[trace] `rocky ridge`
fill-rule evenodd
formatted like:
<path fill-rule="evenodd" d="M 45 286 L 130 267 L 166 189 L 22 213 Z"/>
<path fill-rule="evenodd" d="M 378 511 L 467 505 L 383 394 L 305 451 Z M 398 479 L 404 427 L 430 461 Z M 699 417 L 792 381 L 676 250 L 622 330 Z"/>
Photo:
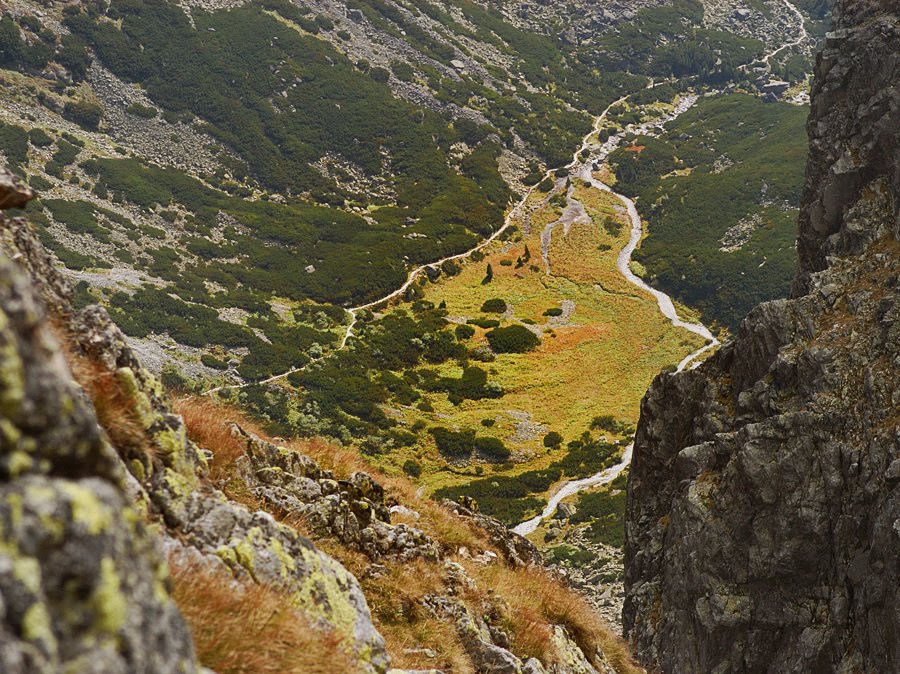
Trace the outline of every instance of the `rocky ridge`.
<path fill-rule="evenodd" d="M 45 310 L 27 275 L 4 253 L 0 258 L 0 338 L 3 364 L 0 387 L 3 426 L 0 454 L 0 670 L 11 673 L 75 671 L 196 672 L 191 636 L 165 589 L 165 568 L 154 536 L 136 515 L 125 494 L 126 471 L 96 424 L 90 403 L 76 388 L 47 321 Z M 0 174 L 0 205 L 22 205 L 33 194 L 6 173 Z M 18 226 L 25 223 L 10 223 L 0 214 L 0 224 Z"/>
<path fill-rule="evenodd" d="M 5 256 L 15 259 L 26 268 L 41 297 L 77 355 L 101 365 L 101 376 L 110 377 L 121 389 L 136 413 L 134 420 L 151 439 L 153 453 L 134 452 L 119 446 L 115 455 L 105 443 L 101 445 L 111 472 L 139 509 L 163 526 L 162 537 L 182 555 L 215 566 L 226 566 L 236 577 L 271 583 L 296 597 L 298 606 L 304 606 L 313 619 L 348 636 L 357 655 L 369 671 L 384 671 L 388 664 L 383 640 L 372 625 L 365 598 L 355 578 L 337 561 L 321 552 L 308 540 L 262 511 L 253 512 L 225 498 L 223 493 L 200 488 L 207 461 L 203 452 L 187 438 L 181 418 L 171 413 L 158 381 L 142 368 L 123 336 L 101 307 L 91 306 L 79 311 L 72 310 L 72 288 L 55 267 L 28 224 L 22 219 L 3 221 L 2 246 Z M 138 595 L 124 594 L 121 601 L 145 612 Z M 102 433 L 88 411 L 84 424 L 98 439 Z M 180 649 L 188 663 L 192 662 L 190 639 L 184 635 Z M 81 544 L 69 543 L 69 554 L 79 555 Z M 77 448 L 81 447 L 76 430 L 69 441 Z M 154 574 L 158 584 L 165 582 L 163 571 Z M 52 620 L 45 620 L 47 629 L 57 629 Z M 147 667 L 145 671 L 171 671 L 158 667 Z M 83 627 L 96 630 L 90 619 Z M 90 640 L 81 647 L 90 653 Z M 89 462 L 81 470 L 91 474 Z M 48 581 L 60 583 L 63 579 L 50 577 Z M 90 446 L 82 451 L 90 458 Z M 55 568 L 57 575 L 66 567 Z"/>
<path fill-rule="evenodd" d="M 695 371 L 658 377 L 644 400 L 627 494 L 625 631 L 644 664 L 664 672 L 716 672 L 897 671 L 900 665 L 896 648 L 900 513 L 900 282 L 900 148 L 895 131 L 900 123 L 898 2 L 842 0 L 835 7 L 835 25 L 818 60 L 809 126 L 811 149 L 798 238 L 800 261 L 793 298 L 760 305 L 747 317 L 735 338 Z"/>

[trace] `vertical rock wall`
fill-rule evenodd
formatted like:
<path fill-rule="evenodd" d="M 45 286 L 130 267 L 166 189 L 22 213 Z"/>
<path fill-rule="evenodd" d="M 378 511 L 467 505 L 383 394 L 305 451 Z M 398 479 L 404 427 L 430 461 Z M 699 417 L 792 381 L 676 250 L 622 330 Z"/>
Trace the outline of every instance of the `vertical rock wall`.
<path fill-rule="evenodd" d="M 900 672 L 900 384 L 900 218 L 900 4 L 895 0 L 838 0 L 835 26 L 818 61 L 809 130 L 811 150 L 798 242 L 800 261 L 793 299 L 763 304 L 750 313 L 734 339 L 696 371 L 658 377 L 644 399 L 627 498 L 625 631 L 644 663 L 663 672 Z"/>

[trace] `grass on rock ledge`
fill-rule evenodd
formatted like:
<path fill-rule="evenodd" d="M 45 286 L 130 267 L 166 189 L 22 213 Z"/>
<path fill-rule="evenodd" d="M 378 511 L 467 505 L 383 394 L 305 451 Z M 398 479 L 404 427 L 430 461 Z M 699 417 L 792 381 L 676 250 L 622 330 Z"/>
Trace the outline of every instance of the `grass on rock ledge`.
<path fill-rule="evenodd" d="M 487 550 L 497 552 L 484 531 L 419 494 L 415 485 L 406 478 L 387 476 L 353 450 L 322 441 L 277 440 L 279 444 L 309 456 L 342 479 L 359 469 L 370 473 L 385 487 L 387 499 L 393 499 L 418 513 L 420 518 L 407 520 L 407 524 L 421 529 L 442 546 L 448 560 L 461 564 L 476 584 L 461 597 L 477 615 L 490 614 L 511 636 L 513 651 L 524 657 L 536 657 L 549 665 L 559 658 L 551 642 L 553 625 L 564 624 L 589 658 L 598 649 L 605 653 L 619 674 L 639 673 L 624 643 L 591 608 L 583 597 L 540 568 L 514 569 L 501 562 L 486 565 L 473 561 L 472 556 Z M 394 667 L 414 669 L 444 668 L 462 674 L 475 671 L 453 626 L 428 614 L 420 602 L 428 594 L 446 594 L 446 577 L 441 563 L 428 561 L 400 562 L 391 559 L 379 560 L 384 567 L 380 574 L 370 574 L 371 559 L 328 539 L 319 539 L 317 545 L 343 563 L 361 581 L 376 626 L 386 640 Z M 190 438 L 212 453 L 209 479 L 233 498 L 244 498 L 236 483 L 235 463 L 243 450 L 226 429 L 234 422 L 272 442 L 263 429 L 238 409 L 195 398 L 181 398 L 174 408 L 185 420 Z M 301 522 L 288 517 L 284 521 L 308 536 Z M 436 659 L 425 656 L 426 648 L 437 654 Z"/>

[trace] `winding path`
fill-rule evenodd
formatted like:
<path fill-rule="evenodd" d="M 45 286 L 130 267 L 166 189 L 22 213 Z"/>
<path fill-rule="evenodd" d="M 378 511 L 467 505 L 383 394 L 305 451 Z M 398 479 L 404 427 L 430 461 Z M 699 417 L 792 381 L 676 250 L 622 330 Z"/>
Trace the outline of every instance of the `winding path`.
<path fill-rule="evenodd" d="M 447 256 L 436 261 L 418 266 L 410 271 L 405 282 L 394 291 L 374 301 L 346 309 L 352 319 L 348 325 L 337 348 L 303 365 L 260 381 L 221 385 L 207 390 L 201 395 L 211 395 L 224 390 L 238 390 L 255 384 L 262 385 L 274 382 L 299 372 L 345 348 L 358 321 L 358 313 L 368 310 L 402 296 L 415 281 L 426 269 L 439 267 L 446 262 L 467 259 L 474 253 L 490 245 L 508 229 L 521 212 L 542 181 L 533 184 L 506 215 L 503 225 L 488 238 L 467 251 L 458 254 Z M 597 131 L 601 123 L 613 107 L 627 100 L 627 95 L 610 104 L 595 121 L 590 132 L 585 136 L 579 149 L 574 153 L 572 161 L 563 168 L 571 170 L 579 165 L 579 154 L 590 146 L 590 139 Z M 554 178 L 557 169 L 547 169 L 543 179 Z"/>
<path fill-rule="evenodd" d="M 621 140 L 623 134 L 617 134 L 600 149 L 600 157 L 593 157 L 583 164 L 577 175 L 598 189 L 614 194 L 626 207 L 632 227 L 629 243 L 620 252 L 617 262 L 618 269 L 629 282 L 654 296 L 662 313 L 676 327 L 685 329 L 706 339 L 707 344 L 684 358 L 677 367 L 677 372 L 683 372 L 703 354 L 717 347 L 720 343 L 703 324 L 684 321 L 678 317 L 674 304 L 668 295 L 651 287 L 630 269 L 631 257 L 643 235 L 642 221 L 633 201 L 625 196 L 614 192 L 611 188 L 594 177 L 591 170 L 593 161 L 605 159 Z M 610 483 L 630 465 L 634 444 L 632 443 L 625 450 L 619 463 L 588 478 L 566 482 L 551 496 L 541 514 L 514 527 L 513 531 L 523 536 L 534 532 L 543 521 L 553 515 L 561 502 L 585 489 Z M 769 65 L 771 60 L 785 50 L 800 46 L 809 39 L 803 15 L 789 0 L 782 0 L 788 9 L 797 16 L 799 37 L 778 47 L 758 60 L 741 67 L 745 70 L 758 63 Z M 686 97 L 673 113 L 657 124 L 670 121 L 691 107 L 696 99 Z M 577 164 L 580 153 L 586 149 L 591 149 L 589 133 L 576 155 L 572 166 Z M 645 134 L 651 129 L 645 128 L 632 129 L 632 133 Z M 609 109 L 595 123 L 596 130 Z"/>
<path fill-rule="evenodd" d="M 784 44 L 763 56 L 763 57 L 739 68 L 745 71 L 757 64 L 764 64 L 771 67 L 771 60 L 785 50 L 803 45 L 809 38 L 804 17 L 800 10 L 788 0 L 782 0 L 790 12 L 794 14 L 798 20 L 798 31 L 799 37 L 795 40 Z"/>

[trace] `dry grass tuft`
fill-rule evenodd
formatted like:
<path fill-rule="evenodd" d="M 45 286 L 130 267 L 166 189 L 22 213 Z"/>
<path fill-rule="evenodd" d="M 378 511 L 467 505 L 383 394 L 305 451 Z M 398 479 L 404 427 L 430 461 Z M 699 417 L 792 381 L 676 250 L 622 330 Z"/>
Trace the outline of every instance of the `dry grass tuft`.
<path fill-rule="evenodd" d="M 245 415 L 235 409 L 215 402 L 207 398 L 197 397 L 186 397 L 175 400 L 173 410 L 182 417 L 190 439 L 202 448 L 210 450 L 213 456 L 210 466 L 210 478 L 215 482 L 229 479 L 234 475 L 235 463 L 245 452 L 244 445 L 240 438 L 233 435 L 230 423 L 238 423 L 249 430 L 256 430 L 255 425 Z"/>
<path fill-rule="evenodd" d="M 224 571 L 214 573 L 200 566 L 174 564 L 172 568 L 173 597 L 191 628 L 199 661 L 219 674 L 348 674 L 356 670 L 342 648 L 342 640 L 337 634 L 316 629 L 300 614 L 291 608 L 287 597 L 266 586 L 240 584 Z"/>
<path fill-rule="evenodd" d="M 510 632 L 518 652 L 546 660 L 552 626 L 557 624 L 565 626 L 584 653 L 597 665 L 595 653 L 597 647 L 603 652 L 618 674 L 643 674 L 643 670 L 634 661 L 626 644 L 577 592 L 567 587 L 545 570 L 532 568 L 512 569 L 500 565 L 470 566 L 469 571 L 478 582 L 479 588 L 491 588 L 494 594 L 505 602 L 502 618 L 504 625 Z"/>
<path fill-rule="evenodd" d="M 84 390 L 92 401 L 99 425 L 104 429 L 111 443 L 123 456 L 130 457 L 142 455 L 152 458 L 156 456 L 156 450 L 136 412 L 133 398 L 123 388 L 115 373 L 109 370 L 102 364 L 74 351 L 64 334 L 56 330 L 64 355 L 74 379 Z"/>

